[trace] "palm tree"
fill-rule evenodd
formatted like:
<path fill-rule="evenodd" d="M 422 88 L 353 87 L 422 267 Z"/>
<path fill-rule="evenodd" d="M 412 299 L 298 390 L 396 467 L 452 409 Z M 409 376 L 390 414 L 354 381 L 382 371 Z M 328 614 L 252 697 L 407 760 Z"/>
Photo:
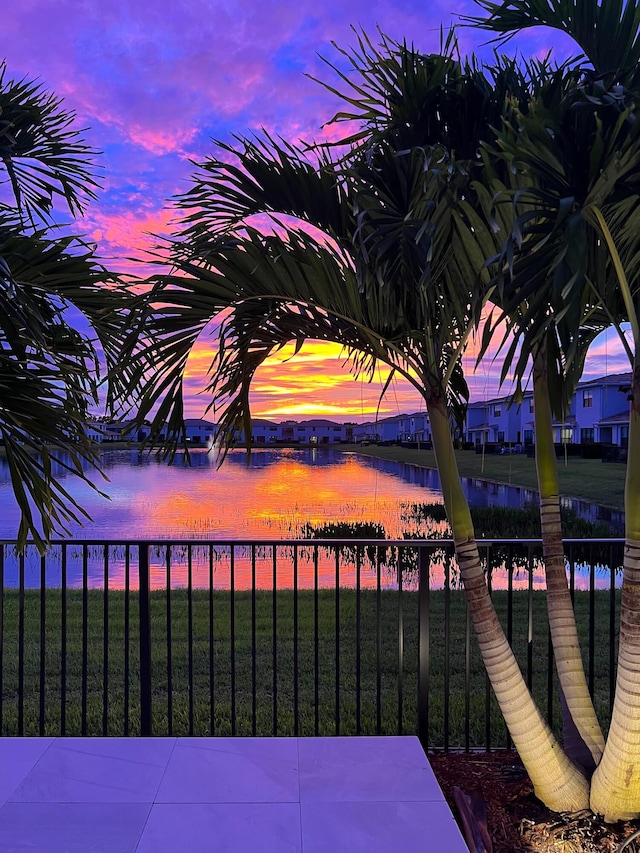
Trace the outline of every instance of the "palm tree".
<path fill-rule="evenodd" d="M 453 530 L 458 560 L 480 648 L 507 723 L 540 797 L 555 810 L 573 810 L 588 806 L 588 782 L 561 751 L 531 699 L 491 604 L 453 451 L 449 416 L 464 404 L 466 388 L 460 367 L 460 355 L 487 296 L 485 260 L 496 252 L 495 238 L 476 209 L 482 203 L 474 188 L 475 156 L 459 161 L 443 145 L 407 146 L 402 116 L 397 128 L 369 127 L 370 134 L 352 136 L 353 151 L 341 161 L 332 161 L 327 150 L 315 149 L 316 162 L 310 162 L 299 149 L 264 138 L 226 147 L 225 158 L 205 162 L 190 191 L 178 201 L 186 221 L 173 246 L 174 275 L 161 279 L 151 299 L 152 312 L 147 327 L 157 337 L 140 362 L 140 377 L 155 369 L 143 395 L 140 418 L 162 397 L 156 427 L 167 417 L 179 428 L 182 374 L 190 348 L 211 317 L 220 317 L 218 352 L 211 371 L 212 406 L 223 406 L 221 423 L 226 442 L 232 441 L 241 427 L 250 430 L 249 391 L 252 379 L 267 356 L 284 343 L 320 337 L 343 344 L 357 374 L 369 370 L 380 359 L 407 378 L 422 395 L 427 406 L 448 516 Z M 485 115 L 498 116 L 505 102 L 490 102 L 491 84 L 474 68 L 462 69 L 448 57 L 421 57 L 404 46 L 370 57 L 371 45 L 367 40 L 365 57 L 380 85 L 396 94 L 414 70 L 413 82 L 430 85 L 445 103 L 444 87 L 457 94 L 469 89 L 469 106 L 485 104 Z M 258 213 L 272 215 L 275 233 L 263 236 L 247 220 Z M 442 106 L 428 114 L 431 122 L 448 121 Z M 236 154 L 240 164 L 228 166 L 229 152 Z M 312 226 L 323 231 L 320 237 L 305 233 Z M 371 104 L 370 79 L 364 87 Z M 388 109 L 386 94 L 378 111 Z"/>
<path fill-rule="evenodd" d="M 0 204 L 0 432 L 16 500 L 21 511 L 19 547 L 31 536 L 41 548 L 55 531 L 64 530 L 70 520 L 80 520 L 85 514 L 64 486 L 62 478 L 71 472 L 90 483 L 86 467 L 98 467 L 98 457 L 87 436 L 86 423 L 90 405 L 97 403 L 104 372 L 117 364 L 126 343 L 127 301 L 110 273 L 96 260 L 94 247 L 78 237 L 65 235 L 52 221 L 55 200 L 60 199 L 73 216 L 82 213 L 97 188 L 93 163 L 95 152 L 84 143 L 80 132 L 73 127 L 74 115 L 64 110 L 59 99 L 32 81 L 10 79 L 4 63 L 0 63 L 0 163 L 6 174 L 10 198 Z M 112 400 L 119 386 L 114 376 L 105 395 Z M 91 331 L 79 331 L 88 324 Z"/>
<path fill-rule="evenodd" d="M 477 0 L 490 17 L 471 22 L 507 36 L 532 25 L 546 25 L 563 31 L 574 38 L 587 60 L 573 70 L 561 112 L 547 112 L 531 119 L 521 118 L 518 142 L 510 152 L 527 174 L 532 187 L 530 197 L 534 209 L 523 232 L 520 228 L 516 241 L 525 249 L 514 266 L 514 284 L 548 295 L 550 284 L 561 290 L 565 310 L 580 314 L 586 304 L 604 313 L 620 332 L 623 319 L 631 324 L 632 346 L 621 335 L 633 368 L 629 458 L 625 494 L 626 540 L 616 695 L 605 751 L 591 782 L 591 808 L 611 821 L 640 815 L 640 704 L 636 695 L 640 672 L 639 579 L 636 555 L 639 544 L 640 461 L 632 450 L 638 445 L 640 387 L 637 364 L 639 342 L 637 304 L 640 161 L 640 141 L 635 112 L 639 97 L 640 5 L 635 2 L 598 3 L 573 0 L 517 0 L 502 4 Z M 563 317 L 557 302 L 551 313 Z"/>

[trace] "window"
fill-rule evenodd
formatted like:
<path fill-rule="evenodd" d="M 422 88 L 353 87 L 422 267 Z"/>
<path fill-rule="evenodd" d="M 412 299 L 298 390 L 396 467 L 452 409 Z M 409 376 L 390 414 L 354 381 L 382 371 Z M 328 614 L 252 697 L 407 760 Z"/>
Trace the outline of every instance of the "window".
<path fill-rule="evenodd" d="M 594 443 L 594 428 L 581 428 L 581 443 L 583 444 Z"/>
<path fill-rule="evenodd" d="M 583 391 L 583 408 L 591 408 L 593 404 L 593 397 L 591 391 Z"/>
<path fill-rule="evenodd" d="M 524 430 L 524 442 L 525 446 L 529 446 L 533 445 L 534 441 L 534 435 L 533 430 Z"/>
<path fill-rule="evenodd" d="M 566 444 L 572 443 L 573 435 L 573 428 L 571 427 L 563 426 L 561 429 L 561 443 Z"/>
<path fill-rule="evenodd" d="M 529 401 L 529 413 L 534 413 L 534 401 L 532 397 Z"/>
<path fill-rule="evenodd" d="M 501 415 L 501 404 L 497 404 L 499 405 L 494 405 L 494 417 L 500 417 Z"/>
<path fill-rule="evenodd" d="M 503 444 L 505 439 L 505 434 L 503 431 L 499 431 L 497 435 L 497 437 L 498 443 Z"/>
<path fill-rule="evenodd" d="M 620 446 L 624 448 L 628 448 L 628 441 L 629 427 L 626 425 L 620 427 Z"/>

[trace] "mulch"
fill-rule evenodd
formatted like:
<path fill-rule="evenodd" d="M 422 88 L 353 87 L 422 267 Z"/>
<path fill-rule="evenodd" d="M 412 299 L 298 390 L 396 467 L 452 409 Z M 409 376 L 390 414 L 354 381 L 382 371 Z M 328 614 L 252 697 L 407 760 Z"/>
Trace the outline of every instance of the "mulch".
<path fill-rule="evenodd" d="M 568 815 L 551 812 L 533 795 L 533 788 L 516 753 L 512 751 L 498 751 L 490 753 L 429 753 L 429 760 L 446 799 L 464 834 L 463 820 L 454 793 L 455 787 L 470 796 L 465 800 L 484 803 L 488 833 L 492 850 L 485 847 L 486 853 L 604 853 L 618 853 L 625 840 L 630 839 L 624 849 L 624 853 L 640 853 L 640 838 L 629 839 L 639 828 L 639 823 L 606 824 L 590 812 Z M 483 853 L 482 844 L 472 852 Z"/>

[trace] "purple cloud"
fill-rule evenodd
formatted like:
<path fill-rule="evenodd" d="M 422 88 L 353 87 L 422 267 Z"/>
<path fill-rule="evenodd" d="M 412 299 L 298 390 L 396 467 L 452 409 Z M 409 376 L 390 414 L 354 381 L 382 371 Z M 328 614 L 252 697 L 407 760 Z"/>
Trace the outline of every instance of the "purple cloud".
<path fill-rule="evenodd" d="M 325 2 L 306 0 L 233 3 L 220 0 L 158 0 L 154 3 L 92 0 L 24 0 L 9 7 L 3 17 L 3 42 L 10 75 L 40 78 L 46 86 L 64 98 L 65 106 L 76 111 L 89 143 L 101 151 L 102 191 L 78 229 L 97 241 L 101 256 L 114 259 L 114 268 L 131 271 L 125 256 L 141 253 L 154 243 L 147 233 L 167 233 L 171 216 L 165 201 L 185 189 L 193 168 L 189 160 L 203 160 L 212 150 L 211 138 L 228 139 L 231 133 L 245 134 L 262 128 L 292 141 L 317 139 L 336 130 L 320 130 L 339 108 L 337 98 L 307 75 L 332 82 L 333 74 L 320 57 L 346 67 L 331 41 L 346 49 L 357 42 L 353 28 L 364 31 L 377 43 L 376 26 L 393 39 L 406 40 L 427 53 L 439 50 L 440 27 L 448 28 L 459 16 L 478 10 L 471 0 L 433 0 L 427 5 L 417 0 Z M 322 380 L 336 379 L 324 392 L 327 405 L 343 406 L 347 418 L 362 398 L 349 375 L 330 360 L 302 361 L 299 375 L 306 377 L 306 406 L 321 398 Z M 271 373 L 258 381 L 255 395 L 257 414 L 281 408 L 283 382 L 278 377 L 286 374 L 291 396 L 305 397 L 305 390 L 294 369 L 270 367 Z M 496 364 L 468 375 L 473 397 L 497 393 Z M 527 55 L 545 53 L 553 40 L 548 33 L 532 31 L 518 41 L 517 48 Z M 458 35 L 462 55 L 477 49 L 486 52 L 487 35 L 464 27 Z M 206 400 L 191 393 L 204 384 L 201 373 L 187 377 L 189 415 L 203 410 Z M 418 402 L 409 388 L 399 384 L 394 390 L 399 405 L 414 409 Z M 378 392 L 368 388 L 367 408 L 377 405 Z M 202 343 L 193 361 L 202 372 Z M 560 53 L 573 52 L 565 42 Z"/>

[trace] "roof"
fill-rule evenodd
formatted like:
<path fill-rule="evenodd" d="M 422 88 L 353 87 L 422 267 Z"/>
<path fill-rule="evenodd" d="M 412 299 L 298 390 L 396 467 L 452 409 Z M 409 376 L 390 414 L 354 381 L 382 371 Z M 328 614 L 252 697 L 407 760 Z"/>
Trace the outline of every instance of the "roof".
<path fill-rule="evenodd" d="M 185 426 L 202 426 L 214 428 L 215 424 L 212 422 L 201 419 L 192 418 L 184 420 Z"/>
<path fill-rule="evenodd" d="M 627 372 L 623 373 L 616 373 L 593 379 L 579 382 L 577 386 L 577 391 L 587 387 L 593 387 L 605 385 L 607 386 L 614 385 L 629 385 L 631 382 L 632 376 L 631 372 Z"/>
<path fill-rule="evenodd" d="M 608 416 L 598 421 L 598 425 L 607 424 L 624 423 L 629 421 L 629 409 L 628 409 L 616 414 Z"/>

